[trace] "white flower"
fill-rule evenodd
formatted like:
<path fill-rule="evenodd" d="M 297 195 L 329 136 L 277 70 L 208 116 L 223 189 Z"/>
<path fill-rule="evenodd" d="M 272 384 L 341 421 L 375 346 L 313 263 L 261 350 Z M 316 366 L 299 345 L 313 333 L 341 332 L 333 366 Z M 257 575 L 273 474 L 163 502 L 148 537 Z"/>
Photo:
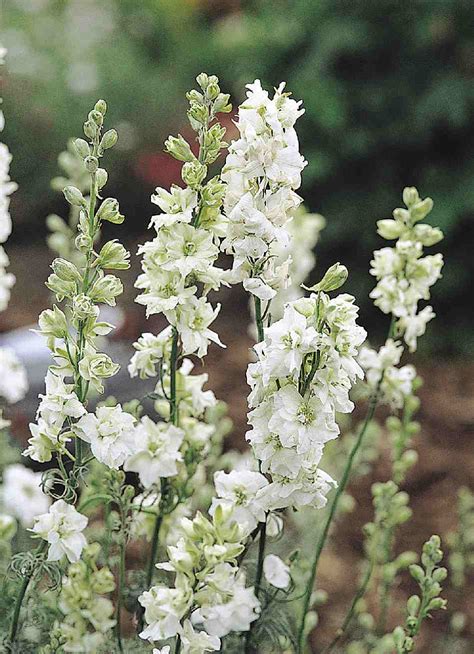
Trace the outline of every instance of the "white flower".
<path fill-rule="evenodd" d="M 5 510 L 17 518 L 23 527 L 31 527 L 34 518 L 41 513 L 47 512 L 51 502 L 49 498 L 42 490 L 41 486 L 42 474 L 34 472 L 28 468 L 20 464 L 14 464 L 6 467 L 3 472 L 3 485 L 1 495 Z"/>
<path fill-rule="evenodd" d="M 427 306 L 416 315 L 412 315 L 402 316 L 398 322 L 398 324 L 404 331 L 404 339 L 409 348 L 410 352 L 416 351 L 417 345 L 417 339 L 425 333 L 427 323 L 436 316 L 431 306 Z"/>
<path fill-rule="evenodd" d="M 142 639 L 153 641 L 164 640 L 175 636 L 181 631 L 181 626 L 180 621 L 188 609 L 190 596 L 183 588 L 168 588 L 164 586 L 154 586 L 148 591 L 146 591 L 139 596 L 138 601 L 144 607 L 145 611 L 144 617 L 147 624 L 146 628 L 139 634 Z"/>
<path fill-rule="evenodd" d="M 171 477 L 178 473 L 177 462 L 182 461 L 182 455 L 179 451 L 184 437 L 184 431 L 168 423 L 154 423 L 149 417 L 144 416 L 136 428 L 135 433 L 134 453 L 125 461 L 124 470 L 137 472 L 144 487 L 149 488 L 154 484 L 158 483 L 161 477 Z"/>
<path fill-rule="evenodd" d="M 209 326 L 217 316 L 220 310 L 220 303 L 215 309 L 207 301 L 205 297 L 197 299 L 193 296 L 188 303 L 179 308 L 177 320 L 175 322 L 172 316 L 167 316 L 176 327 L 182 340 L 183 352 L 186 355 L 195 353 L 198 357 L 206 356 L 209 343 L 211 341 L 223 347 L 226 347 L 221 342 L 216 332 L 209 329 Z"/>
<path fill-rule="evenodd" d="M 132 415 L 123 411 L 121 405 L 113 407 L 102 406 L 97 408 L 95 415 L 90 413 L 82 417 L 74 426 L 74 430 L 77 436 L 90 444 L 92 452 L 96 458 L 110 468 L 117 469 L 123 464 L 127 457 L 133 453 L 135 440 L 135 420 Z"/>
<path fill-rule="evenodd" d="M 9 404 L 15 403 L 24 398 L 28 389 L 28 383 L 25 369 L 15 353 L 12 349 L 2 347 L 0 350 L 0 369 L 2 373 L 0 377 L 0 396 L 6 399 Z"/>
<path fill-rule="evenodd" d="M 152 654 L 170 654 L 170 646 L 167 645 L 160 649 L 154 648 Z"/>
<path fill-rule="evenodd" d="M 181 639 L 183 648 L 183 654 L 204 654 L 207 652 L 216 651 L 220 651 L 221 642 L 219 637 L 207 634 L 205 631 L 195 631 L 190 620 L 186 620 L 184 623 Z"/>
<path fill-rule="evenodd" d="M 212 504 L 209 512 L 213 516 L 217 506 L 232 507 L 231 520 L 235 520 L 244 529 L 246 534 L 250 534 L 256 527 L 258 523 L 265 520 L 265 510 L 258 497 L 261 489 L 268 485 L 268 480 L 260 473 L 247 470 L 234 471 L 227 473 L 218 470 L 214 475 L 214 481 L 217 497 L 213 498 Z"/>
<path fill-rule="evenodd" d="M 333 413 L 329 407 L 322 405 L 317 397 L 302 397 L 296 388 L 292 385 L 287 385 L 275 393 L 274 398 L 275 412 L 269 422 L 269 430 L 278 434 L 283 445 L 289 447 L 296 446 L 297 452 L 305 453 L 314 443 L 323 443 L 337 437 L 339 433 L 339 429 L 334 419 Z"/>
<path fill-rule="evenodd" d="M 59 561 L 65 554 L 71 563 L 77 562 L 81 555 L 82 550 L 87 543 L 86 539 L 82 532 L 87 525 L 88 521 L 87 517 L 81 514 L 71 505 L 60 499 L 53 503 L 49 509 L 48 513 L 35 517 L 34 525 L 31 531 L 49 543 L 48 557 L 48 561 Z"/>
<path fill-rule="evenodd" d="M 37 417 L 41 416 L 48 424 L 60 427 L 62 426 L 66 417 L 78 418 L 85 414 L 86 410 L 73 390 L 75 385 L 65 383 L 63 378 L 48 370 L 46 377 L 46 395 L 40 395 L 41 401 L 38 408 Z"/>
<path fill-rule="evenodd" d="M 231 588 L 228 589 L 232 596 L 226 602 L 203 606 L 193 614 L 192 619 L 194 624 L 198 624 L 202 623 L 206 631 L 210 634 L 222 638 L 232 631 L 239 632 L 248 631 L 252 622 L 257 619 L 260 612 L 260 604 L 255 595 L 253 587 L 245 587 L 245 578 L 243 574 L 239 574 L 234 580 Z"/>
<path fill-rule="evenodd" d="M 164 213 L 151 218 L 150 226 L 154 226 L 157 231 L 164 226 L 168 227 L 178 222 L 186 223 L 190 223 L 192 219 L 194 209 L 197 207 L 198 197 L 196 192 L 189 188 L 182 188 L 173 184 L 169 192 L 162 188 L 156 188 L 155 194 L 151 196 L 151 201 L 155 204 L 159 206 Z"/>
<path fill-rule="evenodd" d="M 263 570 L 266 581 L 271 585 L 282 590 L 288 588 L 291 580 L 290 569 L 277 555 L 270 554 L 265 557 L 263 565 Z"/>
<path fill-rule="evenodd" d="M 29 447 L 24 450 L 23 455 L 31 458 L 31 459 L 42 463 L 50 461 L 53 453 L 63 451 L 66 443 L 71 440 L 69 439 L 70 432 L 62 432 L 62 426 L 51 425 L 41 418 L 36 423 L 30 423 L 29 428 L 32 436 L 28 441 Z"/>
<path fill-rule="evenodd" d="M 129 373 L 132 378 L 138 375 L 143 379 L 156 376 L 156 365 L 165 355 L 169 350 L 171 346 L 171 327 L 169 326 L 157 335 L 146 333 L 142 334 L 138 340 L 132 346 L 137 350 L 131 359 L 128 369 Z"/>

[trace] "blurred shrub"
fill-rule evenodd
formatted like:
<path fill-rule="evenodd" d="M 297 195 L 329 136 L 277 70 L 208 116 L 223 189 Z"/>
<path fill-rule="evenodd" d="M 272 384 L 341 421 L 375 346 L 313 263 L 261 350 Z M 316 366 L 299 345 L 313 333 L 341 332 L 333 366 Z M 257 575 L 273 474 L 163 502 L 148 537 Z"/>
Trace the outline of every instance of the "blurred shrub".
<path fill-rule="evenodd" d="M 170 130 L 187 130 L 177 121 L 184 92 L 201 69 L 216 73 L 237 102 L 241 98 L 244 84 L 259 76 L 266 85 L 286 80 L 295 97 L 304 99 L 307 114 L 301 121 L 302 150 L 308 160 L 303 191 L 307 205 L 328 218 L 319 250 L 321 269 L 336 257 L 350 267 L 352 289 L 360 298 L 373 285 L 365 267 L 372 249 L 379 244 L 374 228 L 375 220 L 389 215 L 405 185 L 414 185 L 436 200 L 432 219 L 446 231 L 444 251 L 447 262 L 433 305 L 442 317 L 431 331 L 430 347 L 448 353 L 461 353 L 473 347 L 471 290 L 474 199 L 473 117 L 474 111 L 474 4 L 463 0 L 426 1 L 394 0 L 356 2 L 327 0 L 219 0 L 10 0 L 4 10 L 3 40 L 9 49 L 10 74 L 3 94 L 8 119 L 5 137 L 15 156 L 12 173 L 22 188 L 14 197 L 13 213 L 24 228 L 16 231 L 17 239 L 37 231 L 53 201 L 44 192 L 56 170 L 56 154 L 65 146 L 67 127 L 76 122 L 78 135 L 83 114 L 97 96 L 105 97 L 120 135 L 112 192 L 118 195 L 137 232 L 144 230 L 150 211 L 147 197 L 154 186 L 172 182 L 178 173 L 161 154 L 163 140 Z M 363 310 L 365 320 L 374 321 L 368 301 Z"/>

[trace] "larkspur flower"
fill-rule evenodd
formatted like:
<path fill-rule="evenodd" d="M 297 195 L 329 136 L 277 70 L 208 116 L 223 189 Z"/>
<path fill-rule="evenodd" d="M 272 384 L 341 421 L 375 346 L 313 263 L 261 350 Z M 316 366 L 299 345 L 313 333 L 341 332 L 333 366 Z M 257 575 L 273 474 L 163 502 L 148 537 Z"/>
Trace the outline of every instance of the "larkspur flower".
<path fill-rule="evenodd" d="M 81 514 L 71 505 L 60 499 L 51 505 L 48 512 L 35 517 L 33 526 L 31 530 L 34 534 L 47 541 L 49 545 L 47 561 L 60 561 L 65 555 L 71 563 L 78 561 L 82 551 L 87 542 L 83 532 L 88 522 L 87 517 Z"/>

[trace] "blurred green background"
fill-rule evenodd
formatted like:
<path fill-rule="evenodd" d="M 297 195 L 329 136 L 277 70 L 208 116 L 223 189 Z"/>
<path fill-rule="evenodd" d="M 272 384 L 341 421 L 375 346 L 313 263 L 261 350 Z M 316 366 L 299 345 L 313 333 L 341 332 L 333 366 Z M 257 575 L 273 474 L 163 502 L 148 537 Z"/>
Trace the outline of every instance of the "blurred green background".
<path fill-rule="evenodd" d="M 462 355 L 474 348 L 472 287 L 474 231 L 474 3 L 469 0 L 349 0 L 254 0 L 8 0 L 3 9 L 1 39 L 9 50 L 8 72 L 3 85 L 4 107 L 8 122 L 3 136 L 13 153 L 12 176 L 21 186 L 11 201 L 15 228 L 12 241 L 20 246 L 40 241 L 45 235 L 44 216 L 62 208 L 60 197 L 49 188 L 50 178 L 58 173 L 57 156 L 70 136 L 81 136 L 83 118 L 99 96 L 107 100 L 109 107 L 108 125 L 119 129 L 119 145 L 109 161 L 110 193 L 120 198 L 131 237 L 143 234 L 153 209 L 148 200 L 153 188 L 179 180 L 179 165 L 161 152 L 167 134 L 187 131 L 184 94 L 201 70 L 220 76 L 222 89 L 231 93 L 235 105 L 243 99 L 244 84 L 258 78 L 270 88 L 284 79 L 296 98 L 303 98 L 306 112 L 299 123 L 302 151 L 308 160 L 302 191 L 307 207 L 326 216 L 327 225 L 318 248 L 318 269 L 338 259 L 351 268 L 350 290 L 357 295 L 366 325 L 386 329 L 381 315 L 371 308 L 367 295 L 373 283 L 367 272 L 371 251 L 382 244 L 375 232 L 375 220 L 386 217 L 400 202 L 404 185 L 416 185 L 422 195 L 431 195 L 436 202 L 431 221 L 444 229 L 447 239 L 440 245 L 446 260 L 443 279 L 435 288 L 432 301 L 439 318 L 429 326 L 424 351 L 444 355 Z"/>

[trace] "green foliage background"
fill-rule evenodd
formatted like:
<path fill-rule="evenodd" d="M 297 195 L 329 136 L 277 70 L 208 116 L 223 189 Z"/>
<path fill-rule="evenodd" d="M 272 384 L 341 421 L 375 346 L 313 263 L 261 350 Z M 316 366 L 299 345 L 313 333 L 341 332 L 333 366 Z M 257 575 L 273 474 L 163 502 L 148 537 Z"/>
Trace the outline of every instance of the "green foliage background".
<path fill-rule="evenodd" d="M 14 155 L 12 175 L 21 185 L 12 202 L 17 241 L 40 236 L 45 216 L 57 200 L 48 190 L 50 178 L 57 173 L 56 158 L 74 127 L 80 135 L 83 114 L 98 96 L 106 98 L 110 108 L 110 124 L 117 124 L 122 145 L 115 155 L 111 193 L 118 196 L 136 235 L 144 231 L 151 211 L 147 197 L 156 185 L 170 183 L 176 174 L 159 154 L 167 133 L 187 129 L 181 121 L 185 108 L 184 93 L 201 70 L 219 75 L 223 90 L 232 92 L 234 104 L 242 99 L 244 84 L 258 77 L 269 87 L 285 80 L 296 98 L 303 98 L 306 112 L 300 123 L 302 150 L 308 160 L 302 192 L 309 208 L 324 214 L 328 222 L 319 248 L 321 269 L 336 258 L 350 267 L 351 289 L 361 301 L 364 321 L 377 325 L 383 321 L 364 299 L 372 285 L 366 266 L 371 251 L 382 244 L 375 233 L 375 222 L 400 204 L 402 186 L 413 185 L 436 201 L 432 219 L 447 233 L 442 247 L 446 260 L 443 280 L 434 288 L 434 307 L 439 316 L 430 329 L 424 347 L 441 354 L 462 354 L 473 349 L 472 309 L 474 182 L 474 4 L 468 0 L 253 0 L 193 0 L 9 0 L 4 8 L 2 40 L 9 49 L 9 72 L 3 91 L 7 125 L 4 136 Z"/>

